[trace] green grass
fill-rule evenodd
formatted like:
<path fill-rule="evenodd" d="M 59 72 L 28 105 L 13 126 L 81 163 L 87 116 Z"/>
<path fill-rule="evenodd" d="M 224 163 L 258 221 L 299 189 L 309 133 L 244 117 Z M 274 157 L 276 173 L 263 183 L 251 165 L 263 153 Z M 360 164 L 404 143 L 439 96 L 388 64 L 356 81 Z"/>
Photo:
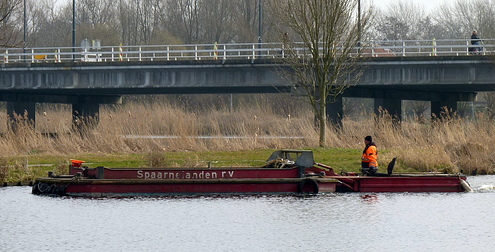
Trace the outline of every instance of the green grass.
<path fill-rule="evenodd" d="M 112 168 L 119 167 L 150 167 L 151 159 L 159 157 L 161 161 L 159 166 L 164 167 L 207 167 L 209 162 L 212 167 L 260 167 L 264 165 L 268 158 L 275 149 L 258 149 L 256 150 L 230 151 L 194 151 L 168 152 L 148 154 L 87 154 L 75 156 L 71 156 L 29 155 L 22 157 L 17 157 L 9 160 L 9 164 L 17 163 L 9 168 L 8 176 L 5 177 L 3 182 L 11 183 L 26 182 L 35 178 L 45 176 L 50 171 L 55 171 L 56 174 L 66 174 L 68 171 L 69 159 L 85 160 L 85 164 L 89 167 L 103 166 Z M 350 172 L 359 172 L 360 164 L 361 150 L 341 148 L 316 148 L 307 150 L 313 150 L 315 162 L 331 166 L 338 173 L 343 170 Z M 19 163 L 32 165 L 27 168 L 23 168 Z M 53 165 L 51 166 L 31 166 L 34 164 Z"/>

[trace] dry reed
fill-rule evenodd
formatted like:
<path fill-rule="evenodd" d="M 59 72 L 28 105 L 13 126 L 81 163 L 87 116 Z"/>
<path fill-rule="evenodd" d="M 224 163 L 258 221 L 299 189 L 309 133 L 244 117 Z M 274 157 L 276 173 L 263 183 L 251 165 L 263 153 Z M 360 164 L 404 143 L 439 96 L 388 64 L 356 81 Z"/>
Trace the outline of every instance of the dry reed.
<path fill-rule="evenodd" d="M 316 148 L 318 144 L 318 130 L 314 128 L 313 116 L 309 107 L 286 96 L 282 102 L 275 102 L 271 96 L 262 96 L 254 102 L 247 105 L 234 107 L 203 104 L 196 110 L 188 106 L 177 105 L 164 99 L 151 102 L 132 102 L 117 106 L 101 106 L 98 125 L 82 133 L 72 127 L 70 106 L 48 106 L 38 109 L 36 129 L 24 120 L 20 119 L 15 132 L 8 127 L 0 127 L 3 132 L 0 141 L 3 157 L 14 157 L 18 155 L 51 154 L 73 155 L 92 153 L 106 154 L 135 153 L 150 154 L 150 165 L 158 165 L 163 162 L 157 154 L 166 151 L 242 150 L 268 148 L 272 149 L 287 148 Z M 380 157 L 383 166 L 393 157 L 397 156 L 402 167 L 412 167 L 420 171 L 442 171 L 471 173 L 476 170 L 480 173 L 493 173 L 493 155 L 495 143 L 495 125 L 492 120 L 481 115 L 475 120 L 465 120 L 452 115 L 444 115 L 433 123 L 426 124 L 413 119 L 397 123 L 385 112 L 378 116 L 370 115 L 362 115 L 360 121 L 345 119 L 341 128 L 328 128 L 327 144 L 331 147 L 362 149 L 364 136 L 372 135 L 380 150 L 388 150 L 382 152 Z M 7 125 L 7 119 L 0 120 L 0 125 Z M 52 137 L 41 134 L 50 132 Z"/>

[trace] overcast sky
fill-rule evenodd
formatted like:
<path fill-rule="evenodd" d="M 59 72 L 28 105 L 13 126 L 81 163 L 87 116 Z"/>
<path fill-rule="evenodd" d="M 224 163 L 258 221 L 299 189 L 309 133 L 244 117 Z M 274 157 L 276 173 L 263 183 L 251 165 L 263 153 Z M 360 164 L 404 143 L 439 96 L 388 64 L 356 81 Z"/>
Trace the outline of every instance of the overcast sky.
<path fill-rule="evenodd" d="M 414 0 L 414 3 L 419 5 L 423 5 L 425 7 L 425 11 L 429 13 L 430 12 L 434 10 L 437 6 L 445 4 L 449 4 L 449 5 L 453 3 L 458 0 Z M 385 10 L 389 4 L 399 1 L 397 0 L 361 0 L 362 3 L 374 3 L 378 8 L 383 9 Z M 469 0 L 465 0 L 463 1 L 467 1 Z"/>

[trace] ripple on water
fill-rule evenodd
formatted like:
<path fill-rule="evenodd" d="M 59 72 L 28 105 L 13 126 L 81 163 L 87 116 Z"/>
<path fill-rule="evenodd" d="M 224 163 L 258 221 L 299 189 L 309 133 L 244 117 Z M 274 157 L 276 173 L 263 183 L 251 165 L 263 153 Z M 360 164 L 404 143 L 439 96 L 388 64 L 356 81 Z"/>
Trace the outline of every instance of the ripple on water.
<path fill-rule="evenodd" d="M 205 251 L 253 251 L 257 250 L 284 251 L 314 250 L 353 251 L 475 251 L 490 250 L 495 232 L 493 217 L 495 190 L 477 190 L 473 193 L 328 193 L 308 197 L 287 196 L 177 197 L 153 198 L 114 198 L 92 199 L 61 197 L 46 197 L 31 195 L 29 186 L 0 188 L 0 251 L 52 250 L 59 251 L 120 251 L 124 250 L 159 251 L 169 250 L 184 251 L 198 250 Z M 475 189 L 485 185 L 495 185 L 495 176 L 468 177 L 470 185 Z"/>

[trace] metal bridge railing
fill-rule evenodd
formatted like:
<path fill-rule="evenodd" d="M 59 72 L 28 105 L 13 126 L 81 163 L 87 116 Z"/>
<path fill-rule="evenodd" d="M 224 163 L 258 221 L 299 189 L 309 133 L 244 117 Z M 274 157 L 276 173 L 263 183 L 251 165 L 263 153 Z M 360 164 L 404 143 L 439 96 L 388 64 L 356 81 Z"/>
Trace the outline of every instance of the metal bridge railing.
<path fill-rule="evenodd" d="M 181 45 L 153 45 L 131 46 L 103 46 L 96 48 L 48 47 L 26 48 L 0 48 L 0 63 L 6 64 L 20 62 L 30 62 L 34 63 L 41 62 L 101 62 L 124 61 L 166 61 L 189 60 L 220 60 L 224 61 L 234 59 L 284 58 L 288 56 L 287 52 L 290 50 L 290 56 L 303 57 L 308 56 L 308 49 L 301 43 L 292 43 L 288 44 L 280 43 L 232 43 L 230 44 L 203 44 Z M 484 39 L 482 45 L 471 45 L 471 39 L 457 39 L 455 40 L 415 40 L 393 41 L 377 41 L 365 46 L 353 48 L 352 56 L 359 54 L 363 57 L 403 57 L 426 56 L 457 56 L 478 54 L 485 55 L 495 54 L 495 39 Z M 482 50 L 473 53 L 474 48 L 481 48 Z M 339 50 L 339 45 L 333 45 L 334 50 Z"/>

